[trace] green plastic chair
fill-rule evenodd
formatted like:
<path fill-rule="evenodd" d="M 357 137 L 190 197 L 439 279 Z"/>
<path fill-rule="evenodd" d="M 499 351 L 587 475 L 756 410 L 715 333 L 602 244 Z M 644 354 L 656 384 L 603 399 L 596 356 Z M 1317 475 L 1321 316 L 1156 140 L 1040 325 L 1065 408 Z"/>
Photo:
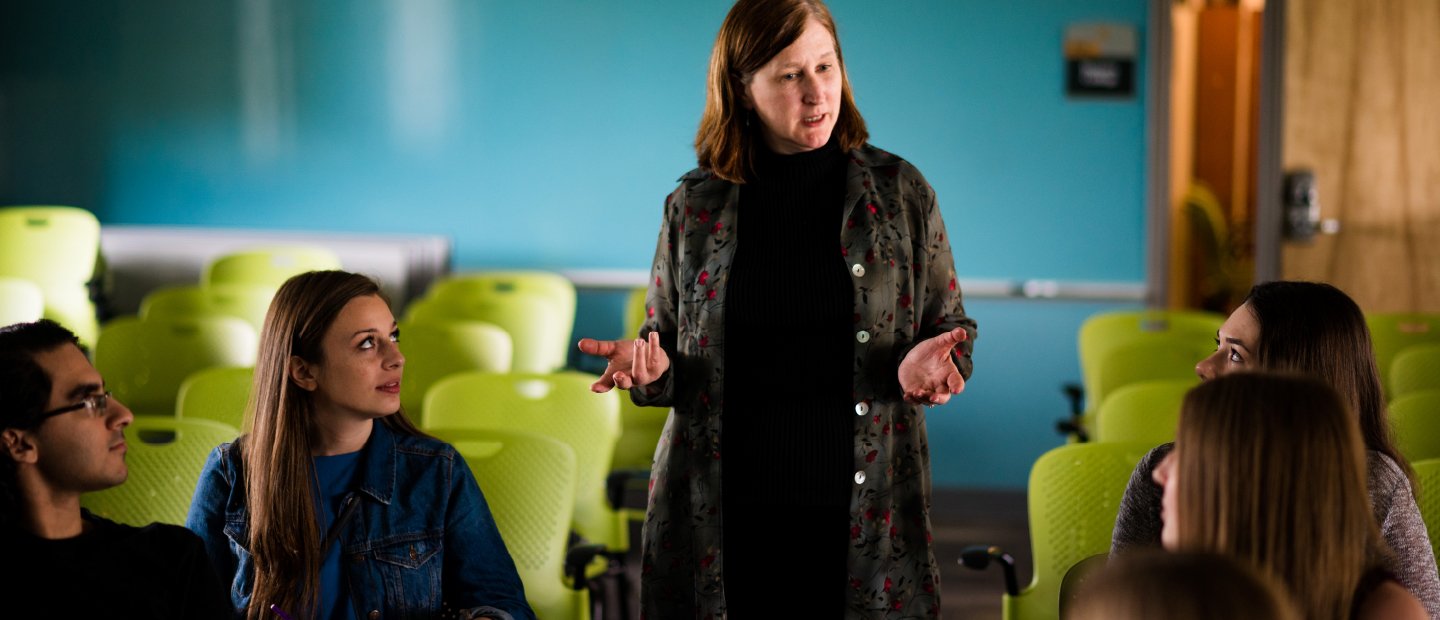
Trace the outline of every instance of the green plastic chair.
<path fill-rule="evenodd" d="M 216 284 L 211 286 L 185 285 L 161 288 L 151 292 L 142 299 L 139 314 L 143 318 L 169 318 L 203 316 L 232 316 L 249 322 L 258 333 L 262 330 L 265 316 L 276 291 L 273 287 L 244 284 Z"/>
<path fill-rule="evenodd" d="M 614 391 L 596 395 L 589 387 L 598 377 L 576 372 L 548 374 L 466 372 L 451 376 L 432 386 L 426 396 L 420 425 L 426 430 L 449 429 L 473 429 L 527 432 L 541 434 L 564 442 L 574 450 L 577 457 L 576 504 L 572 528 L 591 542 L 604 545 L 609 553 L 620 554 L 629 548 L 627 516 L 610 505 L 606 495 L 606 478 L 611 469 L 613 451 L 620 432 L 618 397 Z"/>
<path fill-rule="evenodd" d="M 334 252 L 324 248 L 308 246 L 267 246 L 228 254 L 217 258 L 206 266 L 202 279 L 202 285 L 208 287 L 218 284 L 247 284 L 277 289 L 292 276 L 311 271 L 342 269 L 341 262 Z"/>
<path fill-rule="evenodd" d="M 0 276 L 0 326 L 33 322 L 44 317 L 44 303 L 42 291 L 36 284 L 26 279 L 4 276 Z"/>
<path fill-rule="evenodd" d="M 1418 344 L 1407 347 L 1397 354 L 1390 365 L 1389 387 L 1389 396 L 1392 400 L 1417 391 L 1440 389 L 1440 342 L 1431 344 Z"/>
<path fill-rule="evenodd" d="M 1415 471 L 1417 484 L 1416 495 L 1417 502 L 1427 529 L 1433 552 L 1440 556 L 1440 459 L 1428 459 L 1410 463 Z"/>
<path fill-rule="evenodd" d="M 1028 491 L 1028 508 L 1035 571 L 1032 582 L 1016 596 L 1003 595 L 1003 617 L 1007 620 L 1053 620 L 1059 618 L 1060 592 L 1062 581 L 1071 568 L 1085 559 L 1109 552 L 1120 500 L 1136 464 L 1154 446 L 1148 443 L 1106 443 L 1065 444 L 1042 455 L 1031 469 Z"/>
<path fill-rule="evenodd" d="M 128 477 L 123 484 L 105 490 L 82 495 L 80 504 L 96 515 L 129 525 L 142 526 L 154 522 L 184 525 L 196 485 L 203 466 L 213 449 L 223 443 L 233 441 L 238 435 L 237 428 L 207 420 L 181 420 L 167 417 L 137 416 L 126 429 Z"/>
<path fill-rule="evenodd" d="M 0 276 L 16 277 L 28 280 L 40 287 L 45 303 L 44 316 L 62 324 L 75 333 L 85 347 L 94 347 L 99 331 L 94 304 L 90 298 L 88 284 L 94 278 L 99 250 L 100 224 L 93 214 L 83 209 L 64 206 L 16 206 L 0 208 Z"/>
<path fill-rule="evenodd" d="M 494 272 L 472 274 L 443 281 L 427 296 L 410 307 L 407 318 L 412 323 L 436 323 L 454 320 L 480 321 L 497 325 L 510 334 L 513 345 L 512 372 L 546 373 L 557 371 L 565 366 L 570 349 L 575 313 L 575 292 L 572 284 L 557 274 L 542 272 Z"/>
<path fill-rule="evenodd" d="M 1102 402 L 1097 410 L 1095 440 L 1103 442 L 1125 442 L 1148 443 L 1154 446 L 1174 440 L 1181 408 L 1185 396 L 1191 388 L 1198 384 L 1198 378 L 1192 374 L 1191 378 L 1150 381 L 1134 383 L 1117 389 Z"/>
<path fill-rule="evenodd" d="M 1101 362 L 1097 373 L 1098 387 L 1095 403 L 1104 403 L 1110 394 L 1123 387 L 1143 382 L 1166 380 L 1198 380 L 1195 368 L 1198 362 L 1214 352 L 1213 335 L 1207 340 L 1202 340 L 1191 335 L 1169 334 L 1131 342 L 1111 350 Z"/>
<path fill-rule="evenodd" d="M 1396 440 L 1396 447 L 1406 459 L 1412 462 L 1422 460 L 1440 458 L 1440 389 L 1432 389 L 1412 392 L 1396 398 L 1388 404 L 1389 421 Z"/>
<path fill-rule="evenodd" d="M 1078 346 L 1084 391 L 1089 409 L 1094 409 L 1106 396 L 1106 387 L 1114 388 L 1124 384 L 1114 381 L 1102 381 L 1102 367 L 1115 351 L 1127 346 L 1149 342 L 1161 342 L 1165 343 L 1190 342 L 1193 346 L 1185 350 L 1203 351 L 1207 355 L 1214 351 L 1214 338 L 1226 317 L 1215 313 L 1198 311 L 1136 310 L 1101 313 L 1090 317 L 1083 322 L 1078 335 Z M 1193 374 L 1194 367 L 1205 355 L 1198 355 L 1188 360 L 1188 370 Z"/>
<path fill-rule="evenodd" d="M 576 456 L 568 445 L 553 438 L 527 433 L 450 429 L 438 429 L 435 436 L 452 444 L 465 459 L 476 478 L 524 585 L 528 601 L 538 618 L 553 619 L 586 620 L 590 617 L 589 593 L 582 582 L 577 589 L 567 582 L 565 563 L 574 499 Z"/>
<path fill-rule="evenodd" d="M 175 415 L 182 419 L 199 419 L 215 421 L 237 428 L 244 428 L 245 411 L 253 381 L 253 367 L 215 367 L 198 371 L 188 376 L 181 385 L 178 392 Z"/>
<path fill-rule="evenodd" d="M 448 376 L 465 371 L 480 371 L 506 373 L 511 370 L 512 344 L 508 332 L 494 325 L 476 321 L 447 321 L 432 323 L 405 322 L 400 325 L 401 347 L 406 359 L 400 395 L 403 409 L 418 419 L 422 415 L 425 394 L 435 383 Z"/>
<path fill-rule="evenodd" d="M 1383 385 L 1389 388 L 1393 361 L 1400 352 L 1412 345 L 1440 343 L 1440 313 L 1379 313 L 1366 316 L 1366 322 L 1370 330 L 1377 364 Z"/>
<path fill-rule="evenodd" d="M 576 291 L 574 285 L 565 277 L 553 272 L 525 270 L 497 270 L 457 274 L 437 281 L 426 296 L 434 298 L 462 298 L 479 293 L 487 293 L 495 289 L 520 294 L 537 295 L 549 298 L 559 305 L 574 308 L 576 303 Z"/>
<path fill-rule="evenodd" d="M 615 451 L 614 466 L 616 470 L 649 470 L 652 466 L 655 452 L 669 414 L 670 408 L 646 407 L 638 406 L 625 394 L 620 394 L 620 413 L 623 430 Z M 627 298 L 625 309 L 625 325 L 622 339 L 638 337 L 641 326 L 646 317 L 646 307 L 645 303 L 646 289 L 640 288 L 632 291 Z"/>
<path fill-rule="evenodd" d="M 211 367 L 253 366 L 257 355 L 258 339 L 254 329 L 247 322 L 231 317 L 199 317 L 145 320 L 134 317 L 121 317 L 107 324 L 95 349 L 95 365 L 116 397 L 138 414 L 173 417 L 181 384 L 193 373 Z"/>

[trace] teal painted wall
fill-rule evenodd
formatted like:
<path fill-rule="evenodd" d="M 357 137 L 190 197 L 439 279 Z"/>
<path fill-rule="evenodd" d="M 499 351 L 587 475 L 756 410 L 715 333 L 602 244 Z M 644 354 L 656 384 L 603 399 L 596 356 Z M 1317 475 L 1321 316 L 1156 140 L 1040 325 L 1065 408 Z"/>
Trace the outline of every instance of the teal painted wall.
<path fill-rule="evenodd" d="M 13 0 L 0 10 L 0 203 L 62 203 L 90 207 L 107 223 L 451 234 L 458 267 L 644 268 L 649 264 L 662 198 L 694 161 L 690 145 L 701 108 L 709 49 L 729 2 L 661 0 L 429 0 L 65 1 Z M 1067 23 L 1110 20 L 1135 26 L 1144 43 L 1147 1 L 833 0 L 850 76 L 875 144 L 911 159 L 937 189 L 962 277 L 1143 281 L 1145 118 L 1143 93 L 1124 100 L 1075 100 L 1064 97 L 1060 38 Z M 1060 442 L 1050 424 L 1066 410 L 1057 385 L 1078 378 L 1073 337 L 1080 320 L 1105 304 L 993 300 L 967 304 L 981 326 L 975 377 L 963 398 L 932 413 L 930 425 L 936 482 L 949 485 L 1020 487 L 1035 456 Z M 613 330 L 613 302 L 582 309 L 581 331 Z"/>

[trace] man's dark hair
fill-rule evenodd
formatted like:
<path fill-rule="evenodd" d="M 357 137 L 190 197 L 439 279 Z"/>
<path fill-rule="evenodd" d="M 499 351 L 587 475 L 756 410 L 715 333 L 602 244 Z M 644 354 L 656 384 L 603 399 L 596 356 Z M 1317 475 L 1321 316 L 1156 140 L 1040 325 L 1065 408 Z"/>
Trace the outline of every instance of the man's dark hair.
<path fill-rule="evenodd" d="M 37 425 L 48 403 L 53 380 L 36 360 L 36 356 L 67 344 L 78 345 L 78 339 L 71 331 L 50 320 L 41 320 L 36 322 L 15 324 L 0 328 L 0 430 L 12 428 L 29 429 Z M 10 526 L 18 517 L 20 502 L 16 480 L 16 464 L 7 455 L 0 458 L 0 526 Z"/>

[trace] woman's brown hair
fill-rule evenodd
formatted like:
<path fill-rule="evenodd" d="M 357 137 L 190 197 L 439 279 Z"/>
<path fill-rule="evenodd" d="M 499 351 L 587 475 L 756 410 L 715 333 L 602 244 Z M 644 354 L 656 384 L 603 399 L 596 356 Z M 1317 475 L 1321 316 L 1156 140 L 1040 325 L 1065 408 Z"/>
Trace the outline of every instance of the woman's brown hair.
<path fill-rule="evenodd" d="M 1073 620 L 1209 620 L 1220 618 L 1231 620 L 1301 620 L 1287 589 L 1268 574 L 1259 572 L 1247 564 L 1222 555 L 1210 553 L 1174 553 L 1156 550 L 1141 550 L 1121 556 L 1086 581 L 1075 599 L 1061 616 Z"/>
<path fill-rule="evenodd" d="M 858 148 L 869 138 L 866 125 L 855 104 L 834 21 L 827 7 L 819 0 L 740 0 L 733 5 L 721 27 L 712 51 L 708 73 L 706 103 L 695 141 L 699 166 L 728 181 L 741 184 L 752 170 L 753 152 L 763 141 L 759 119 L 750 122 L 751 114 L 742 104 L 745 87 L 755 72 L 800 37 L 809 21 L 813 19 L 825 27 L 835 42 L 835 53 L 842 74 L 841 101 L 833 136 L 843 151 Z"/>
<path fill-rule="evenodd" d="M 1298 373 L 1314 377 L 1335 388 L 1358 418 L 1364 446 L 1391 458 L 1414 483 L 1413 470 L 1394 444 L 1370 334 L 1362 310 L 1347 294 L 1328 284 L 1298 281 L 1274 281 L 1253 286 L 1245 302 L 1260 327 L 1255 361 L 1264 369 Z"/>
<path fill-rule="evenodd" d="M 293 383 L 288 369 L 292 355 L 312 363 L 323 363 L 322 339 L 343 308 L 356 297 L 382 296 L 378 285 L 366 276 L 340 271 L 319 271 L 297 275 L 281 285 L 266 314 L 245 420 L 246 434 L 237 442 L 242 449 L 249 521 L 249 551 L 254 560 L 254 581 L 248 619 L 272 618 L 269 607 L 272 603 L 298 617 L 311 617 L 318 608 L 318 582 L 322 542 L 309 480 L 314 478 L 311 450 L 315 434 L 313 395 Z M 419 430 L 400 411 L 380 419 L 391 430 L 401 434 L 420 435 Z"/>
<path fill-rule="evenodd" d="M 1358 423 L 1336 391 L 1314 378 L 1277 374 L 1238 373 L 1217 378 L 1195 387 L 1184 400 L 1175 444 L 1179 551 L 1220 553 L 1244 560 L 1286 584 L 1304 617 L 1316 620 L 1349 618 L 1355 591 L 1363 575 L 1381 559 L 1370 556 L 1370 550 L 1384 548 L 1374 520 L 1366 485 L 1366 460 Z"/>

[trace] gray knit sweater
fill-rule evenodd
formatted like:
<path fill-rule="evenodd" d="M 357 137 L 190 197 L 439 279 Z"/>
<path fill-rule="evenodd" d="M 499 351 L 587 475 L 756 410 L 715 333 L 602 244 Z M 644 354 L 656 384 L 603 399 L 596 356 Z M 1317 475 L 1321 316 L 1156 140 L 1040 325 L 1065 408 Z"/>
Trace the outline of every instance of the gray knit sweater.
<path fill-rule="evenodd" d="M 1426 529 L 1407 478 L 1393 459 L 1371 450 L 1368 454 L 1368 484 L 1376 519 L 1384 539 L 1392 549 L 1394 565 L 1385 567 L 1397 576 L 1399 582 L 1418 598 L 1432 618 L 1440 618 L 1440 577 Z M 1172 442 L 1153 449 L 1140 461 L 1132 475 L 1121 502 L 1112 540 L 1111 557 L 1134 548 L 1159 546 L 1162 526 L 1161 509 L 1163 489 L 1153 481 L 1152 471 L 1175 446 Z"/>

